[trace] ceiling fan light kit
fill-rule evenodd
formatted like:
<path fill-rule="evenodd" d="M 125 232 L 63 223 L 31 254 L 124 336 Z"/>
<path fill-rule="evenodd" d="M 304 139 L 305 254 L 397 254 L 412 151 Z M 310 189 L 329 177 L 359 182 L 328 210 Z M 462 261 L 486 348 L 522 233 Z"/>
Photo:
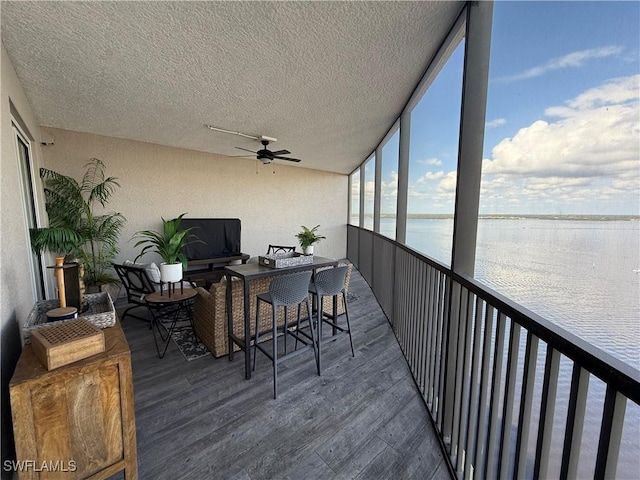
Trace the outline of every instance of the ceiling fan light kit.
<path fill-rule="evenodd" d="M 268 143 L 277 141 L 277 138 L 261 135 L 259 137 L 253 136 L 239 132 L 229 130 L 220 128 L 207 124 L 205 125 L 208 129 L 224 133 L 233 134 L 260 141 L 264 148 L 256 152 L 242 147 L 235 147 L 238 149 L 246 151 L 256 155 L 257 160 L 261 160 L 263 164 L 268 164 L 275 160 L 283 160 L 298 163 L 301 161 L 300 159 L 281 156 L 290 154 L 291 152 L 285 149 L 275 151 L 271 151 L 266 147 L 270 144 Z"/>

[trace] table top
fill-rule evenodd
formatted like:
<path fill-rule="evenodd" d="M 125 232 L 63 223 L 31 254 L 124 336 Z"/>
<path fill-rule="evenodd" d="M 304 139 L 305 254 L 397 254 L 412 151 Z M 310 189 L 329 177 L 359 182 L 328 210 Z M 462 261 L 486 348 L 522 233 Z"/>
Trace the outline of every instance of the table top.
<path fill-rule="evenodd" d="M 325 257 L 315 256 L 312 263 L 280 268 L 273 268 L 262 265 L 258 263 L 251 263 L 239 265 L 234 265 L 225 267 L 225 271 L 234 276 L 246 279 L 252 279 L 266 277 L 318 268 L 328 266 L 333 266 L 337 265 L 339 261 L 335 259 Z"/>
<path fill-rule="evenodd" d="M 197 295 L 197 290 L 193 288 L 184 288 L 182 292 L 177 287 L 176 290 L 171 292 L 171 296 L 166 290 L 161 293 L 157 292 L 152 293 L 145 296 L 145 300 L 150 303 L 161 303 L 165 304 L 170 303 L 175 303 L 190 299 Z"/>
<path fill-rule="evenodd" d="M 249 259 L 250 255 L 244 253 L 240 253 L 236 255 L 216 257 L 203 259 L 188 259 L 188 265 L 206 265 L 210 264 L 223 263 L 233 261 L 240 260 L 244 261 Z"/>

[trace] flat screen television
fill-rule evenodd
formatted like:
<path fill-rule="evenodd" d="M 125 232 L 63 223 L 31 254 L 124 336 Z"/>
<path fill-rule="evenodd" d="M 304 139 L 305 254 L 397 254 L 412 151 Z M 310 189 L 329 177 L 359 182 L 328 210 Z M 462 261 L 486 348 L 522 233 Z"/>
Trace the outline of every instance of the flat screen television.
<path fill-rule="evenodd" d="M 191 233 L 195 234 L 204 243 L 198 242 L 191 243 L 185 246 L 183 251 L 189 260 L 196 260 L 237 255 L 241 254 L 241 224 L 240 219 L 228 218 L 182 218 L 180 225 L 181 228 L 192 228 Z"/>

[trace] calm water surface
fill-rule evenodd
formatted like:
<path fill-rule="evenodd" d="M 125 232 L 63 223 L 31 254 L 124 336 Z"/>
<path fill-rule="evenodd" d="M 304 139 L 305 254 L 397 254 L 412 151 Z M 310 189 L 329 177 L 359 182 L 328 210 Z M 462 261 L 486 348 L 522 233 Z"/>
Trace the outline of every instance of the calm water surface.
<path fill-rule="evenodd" d="M 603 221 L 536 219 L 479 219 L 476 257 L 475 278 L 545 318 L 559 325 L 638 369 L 640 364 L 640 221 Z M 450 266 L 453 221 L 449 219 L 409 219 L 407 227 L 407 244 L 441 262 Z M 394 219 L 381 219 L 381 231 L 385 231 L 384 226 Z"/>
<path fill-rule="evenodd" d="M 529 218 L 511 219 L 479 219 L 475 274 L 475 278 L 502 294 L 634 367 L 640 370 L 640 222 L 636 220 L 574 220 Z M 407 244 L 446 265 L 451 263 L 453 219 L 407 219 Z M 603 383 L 592 376 L 583 439 L 584 454 L 581 458 L 580 476 L 592 477 L 605 388 Z M 628 404 L 617 478 L 640 478 L 640 409 L 634 404 Z M 552 443 L 554 451 L 562 452 L 561 443 L 567 399 L 559 399 L 557 407 L 557 432 Z M 571 377 L 570 362 L 562 362 L 558 391 L 569 391 Z M 392 231 L 395 225 L 394 219 L 382 218 L 381 233 Z M 559 457 L 552 462 L 550 473 L 559 474 Z M 543 366 L 544 352 L 539 353 L 539 363 Z M 534 411 L 535 422 L 539 413 Z"/>

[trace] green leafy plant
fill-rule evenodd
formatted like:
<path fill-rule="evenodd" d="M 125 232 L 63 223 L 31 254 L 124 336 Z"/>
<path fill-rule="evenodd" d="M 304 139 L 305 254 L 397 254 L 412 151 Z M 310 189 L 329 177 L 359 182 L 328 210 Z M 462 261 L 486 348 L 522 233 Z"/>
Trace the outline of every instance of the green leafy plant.
<path fill-rule="evenodd" d="M 84 266 L 84 283 L 89 286 L 119 282 L 110 272 L 113 260 L 118 253 L 118 239 L 126 220 L 124 216 L 115 212 L 96 214 L 95 209 L 98 203 L 104 209 L 119 185 L 114 177 L 105 177 L 105 165 L 100 159 L 92 158 L 85 166 L 86 170 L 80 184 L 73 178 L 45 168 L 40 168 L 40 175 L 44 183 L 45 205 L 49 220 L 49 226 L 30 230 L 31 244 L 34 251 L 39 254 L 43 251 L 63 255 L 67 258 L 81 259 Z"/>
<path fill-rule="evenodd" d="M 135 261 L 149 251 L 153 251 L 160 255 L 163 261 L 168 264 L 182 263 L 185 270 L 187 266 L 187 257 L 182 251 L 183 247 L 190 243 L 197 242 L 204 243 L 193 234 L 189 233 L 193 228 L 180 230 L 179 226 L 181 221 L 186 212 L 171 220 L 166 220 L 162 217 L 163 229 L 161 233 L 151 230 L 146 230 L 140 231 L 133 235 L 133 239 L 139 239 L 134 247 L 144 246 L 140 254 L 136 257 Z"/>
<path fill-rule="evenodd" d="M 310 246 L 327 237 L 320 235 L 316 233 L 320 225 L 317 225 L 311 229 L 305 226 L 301 226 L 302 230 L 296 236 L 298 239 L 300 244 L 303 249 Z"/>

